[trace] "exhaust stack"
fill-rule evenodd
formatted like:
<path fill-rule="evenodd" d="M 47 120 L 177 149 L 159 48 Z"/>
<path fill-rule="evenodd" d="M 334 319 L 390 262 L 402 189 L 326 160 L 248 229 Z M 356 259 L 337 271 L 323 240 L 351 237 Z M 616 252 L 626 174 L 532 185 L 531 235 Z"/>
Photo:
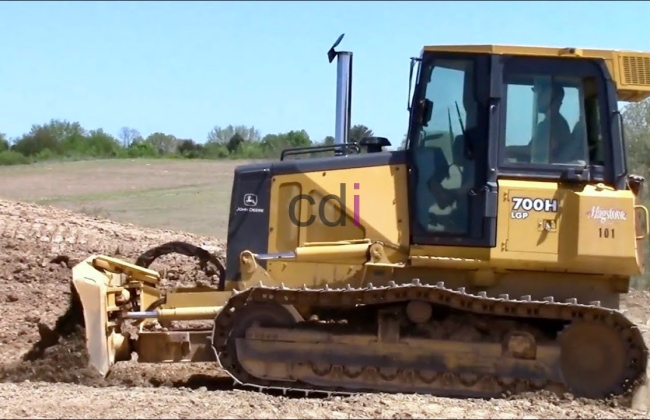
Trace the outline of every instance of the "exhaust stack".
<path fill-rule="evenodd" d="M 336 108 L 335 137 L 335 144 L 340 145 L 347 144 L 349 135 L 351 120 L 351 94 L 352 72 L 352 52 L 342 51 L 336 51 L 335 48 L 339 45 L 345 34 L 341 34 L 328 52 L 328 58 L 330 63 L 337 57 L 337 85 Z M 336 156 L 343 156 L 347 154 L 345 148 L 341 147 L 336 150 Z"/>

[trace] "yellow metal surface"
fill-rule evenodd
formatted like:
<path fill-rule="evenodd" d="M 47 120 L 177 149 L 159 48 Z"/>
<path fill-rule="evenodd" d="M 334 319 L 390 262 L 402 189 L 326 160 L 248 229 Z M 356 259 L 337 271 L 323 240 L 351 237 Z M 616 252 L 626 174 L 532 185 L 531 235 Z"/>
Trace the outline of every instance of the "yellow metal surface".
<path fill-rule="evenodd" d="M 454 265 L 471 269 L 490 267 L 495 270 L 520 270 L 567 271 L 580 273 L 605 274 L 623 276 L 632 276 L 640 273 L 636 253 L 635 214 L 643 207 L 635 207 L 635 196 L 630 190 L 614 191 L 603 187 L 588 185 L 581 189 L 573 189 L 550 182 L 500 180 L 497 229 L 497 247 L 490 249 L 425 246 L 414 246 L 411 250 L 411 257 L 418 257 L 415 265 L 447 267 Z M 557 200 L 558 212 L 529 211 L 524 219 L 513 219 L 515 200 L 523 198 Z"/>
<path fill-rule="evenodd" d="M 162 297 L 162 294 L 160 289 L 144 284 L 142 284 L 140 290 L 141 290 L 140 301 L 143 308 L 148 308 Z"/>
<path fill-rule="evenodd" d="M 512 270 L 516 269 L 565 270 L 575 272 L 629 276 L 639 274 L 636 258 L 634 213 L 635 199 L 631 191 L 614 191 L 604 187 L 589 185 L 582 188 L 571 188 L 552 183 L 500 180 L 499 185 L 499 198 L 497 247 L 492 249 L 490 258 L 495 267 Z M 530 211 L 525 219 L 512 219 L 515 198 L 521 198 L 557 200 L 558 212 Z"/>
<path fill-rule="evenodd" d="M 362 284 L 363 267 L 368 257 L 371 241 L 380 241 L 384 246 L 385 258 L 392 263 L 403 263 L 408 261 L 409 234 L 406 180 L 407 173 L 405 164 L 380 166 L 274 176 L 271 191 L 273 204 L 270 209 L 270 223 L 268 249 L 270 253 L 291 251 L 296 253 L 296 261 L 268 261 L 267 269 L 271 276 L 282 280 L 288 286 L 307 285 L 311 287 L 319 287 L 329 283 L 333 288 L 340 284 Z M 313 197 L 313 205 L 304 199 L 297 202 L 294 208 L 290 208 L 291 199 L 303 194 Z M 345 205 L 341 208 L 337 200 L 322 201 L 330 193 L 339 196 Z M 358 196 L 357 225 L 355 225 L 355 196 Z M 329 226 L 325 223 L 342 220 L 340 226 Z M 305 222 L 311 219 L 312 223 L 300 227 L 295 221 Z M 291 220 L 291 210 L 294 210 L 295 220 Z"/>
<path fill-rule="evenodd" d="M 92 265 L 93 257 L 91 257 L 73 267 L 72 272 L 74 286 L 82 303 L 85 323 L 87 346 L 90 362 L 102 375 L 106 375 L 114 361 L 113 351 L 109 345 L 109 338 L 111 334 L 107 329 L 108 318 L 107 313 L 108 306 L 107 301 L 107 291 L 111 277 L 95 269 Z"/>
<path fill-rule="evenodd" d="M 103 255 L 95 257 L 92 261 L 92 263 L 95 267 L 100 268 L 112 273 L 129 275 L 134 281 L 139 281 L 150 284 L 155 285 L 160 282 L 160 275 L 157 271 L 137 266 L 128 262 L 111 257 Z"/>
<path fill-rule="evenodd" d="M 406 179 L 407 173 L 405 165 L 387 165 L 383 166 L 314 172 L 275 176 L 272 183 L 271 192 L 273 204 L 270 209 L 270 223 L 268 249 L 269 253 L 291 251 L 310 242 L 330 242 L 360 240 L 368 238 L 408 250 L 409 233 Z M 341 195 L 342 187 L 346 193 L 341 197 L 345 204 L 343 210 L 336 200 L 322 200 L 329 194 Z M 313 197 L 313 205 L 305 199 L 296 202 L 294 209 L 290 208 L 292 198 L 299 196 L 301 193 Z M 358 227 L 354 223 L 355 205 L 355 196 L 358 196 Z M 301 222 L 313 221 L 307 226 L 299 226 L 291 220 L 291 214 L 295 214 L 295 220 Z M 342 222 L 340 226 L 326 226 L 327 221 L 336 222 L 340 217 Z M 322 208 L 323 218 L 319 217 L 319 208 Z"/>
<path fill-rule="evenodd" d="M 232 293 L 228 292 L 223 292 L 210 289 L 192 289 L 188 290 L 176 290 L 165 293 L 166 301 L 161 307 L 167 309 L 191 308 L 196 307 L 212 307 L 223 306 Z"/>
<path fill-rule="evenodd" d="M 135 345 L 135 349 L 139 356 L 137 360 L 141 363 L 177 363 L 200 362 L 215 361 L 215 355 L 210 346 L 210 339 L 211 331 L 207 330 L 205 331 L 169 331 L 141 332 Z"/>
<path fill-rule="evenodd" d="M 296 248 L 295 252 L 297 261 L 311 262 L 346 263 L 344 262 L 362 264 L 366 262 L 367 258 L 368 249 L 371 244 L 370 240 L 359 243 L 348 243 L 342 242 L 338 243 L 322 244 L 319 246 L 305 246 Z"/>
<path fill-rule="evenodd" d="M 650 97 L 650 53 L 633 51 L 552 47 L 530 46 L 495 45 L 439 45 L 435 46 L 425 46 L 422 52 L 450 52 L 511 55 L 574 58 L 580 58 L 603 59 L 616 84 L 619 100 L 630 102 L 638 102 Z"/>

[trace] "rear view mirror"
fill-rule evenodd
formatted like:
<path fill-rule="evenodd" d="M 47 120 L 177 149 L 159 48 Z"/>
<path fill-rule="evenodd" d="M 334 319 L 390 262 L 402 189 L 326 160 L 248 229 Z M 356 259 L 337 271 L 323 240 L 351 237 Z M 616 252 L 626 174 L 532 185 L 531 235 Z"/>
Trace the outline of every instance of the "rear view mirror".
<path fill-rule="evenodd" d="M 434 105 L 432 101 L 428 99 L 425 99 L 421 100 L 421 110 L 420 108 L 421 122 L 422 126 L 425 127 L 427 126 L 429 121 L 431 120 L 433 108 Z"/>

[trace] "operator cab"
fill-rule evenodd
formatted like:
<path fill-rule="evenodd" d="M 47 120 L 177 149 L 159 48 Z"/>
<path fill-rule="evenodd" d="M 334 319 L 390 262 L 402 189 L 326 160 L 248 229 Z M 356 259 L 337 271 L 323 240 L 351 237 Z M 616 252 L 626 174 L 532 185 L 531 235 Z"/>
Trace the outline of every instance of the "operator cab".
<path fill-rule="evenodd" d="M 418 244 L 492 247 L 496 246 L 497 178 L 574 183 L 602 183 L 616 189 L 626 189 L 627 172 L 617 104 L 617 92 L 605 59 L 597 56 L 577 58 L 575 51 L 564 57 L 561 49 L 480 46 L 455 47 L 425 47 L 420 58 L 417 81 L 412 100 L 407 151 L 411 168 L 410 185 L 413 242 Z"/>

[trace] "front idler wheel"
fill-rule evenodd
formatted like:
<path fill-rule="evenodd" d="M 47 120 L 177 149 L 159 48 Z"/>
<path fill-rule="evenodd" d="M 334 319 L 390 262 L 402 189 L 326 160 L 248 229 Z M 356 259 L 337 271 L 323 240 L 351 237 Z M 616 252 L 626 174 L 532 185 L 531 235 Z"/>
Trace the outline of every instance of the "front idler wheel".
<path fill-rule="evenodd" d="M 559 338 L 561 348 L 560 363 L 563 377 L 566 384 L 574 396 L 598 399 L 608 397 L 613 394 L 617 395 L 623 392 L 627 368 L 626 347 L 622 337 L 616 330 L 602 323 L 579 321 L 571 324 L 562 331 Z"/>

